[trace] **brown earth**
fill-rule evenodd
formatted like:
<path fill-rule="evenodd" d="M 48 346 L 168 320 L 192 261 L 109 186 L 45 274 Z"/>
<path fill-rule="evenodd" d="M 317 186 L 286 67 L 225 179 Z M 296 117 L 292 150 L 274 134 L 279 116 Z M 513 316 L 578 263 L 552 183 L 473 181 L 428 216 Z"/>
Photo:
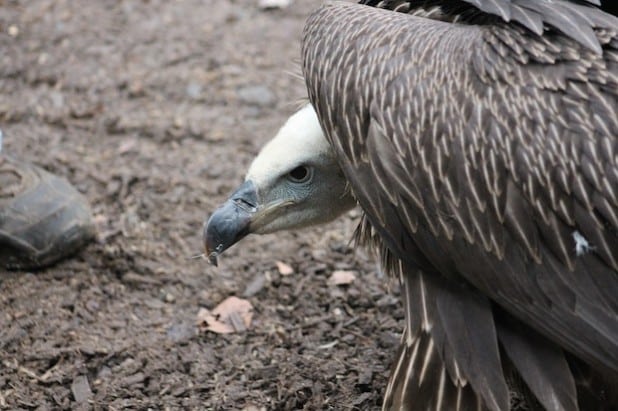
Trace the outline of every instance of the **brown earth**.
<path fill-rule="evenodd" d="M 261 11 L 256 0 L 116 0 L 94 1 L 48 0 L 0 1 L 0 124 L 5 135 L 5 150 L 69 179 L 91 202 L 98 230 L 97 240 L 76 257 L 41 272 L 0 272 L 0 409 L 224 409 L 267 410 L 378 409 L 402 322 L 399 302 L 369 256 L 348 244 L 359 214 L 354 212 L 323 228 L 246 239 L 223 256 L 218 269 L 190 256 L 201 253 L 201 222 L 241 181 L 249 161 L 305 97 L 303 83 L 296 77 L 300 35 L 305 18 L 321 1 L 297 0 L 285 10 Z M 198 309 L 213 308 L 230 295 L 247 298 L 255 309 L 250 329 L 226 336 L 197 328 Z M 357 276 L 352 285 L 329 285 L 328 279 L 335 270 L 353 270 Z M 275 262 L 289 263 L 295 273 L 282 276 Z"/>

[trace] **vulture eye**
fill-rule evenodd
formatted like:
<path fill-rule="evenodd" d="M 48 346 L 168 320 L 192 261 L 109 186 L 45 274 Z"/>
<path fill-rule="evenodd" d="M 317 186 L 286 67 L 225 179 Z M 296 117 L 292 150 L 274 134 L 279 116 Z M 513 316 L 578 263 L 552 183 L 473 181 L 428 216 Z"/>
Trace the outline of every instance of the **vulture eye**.
<path fill-rule="evenodd" d="M 311 171 L 309 167 L 302 165 L 295 168 L 288 173 L 288 177 L 292 182 L 299 183 L 303 183 L 309 180 L 311 176 Z"/>

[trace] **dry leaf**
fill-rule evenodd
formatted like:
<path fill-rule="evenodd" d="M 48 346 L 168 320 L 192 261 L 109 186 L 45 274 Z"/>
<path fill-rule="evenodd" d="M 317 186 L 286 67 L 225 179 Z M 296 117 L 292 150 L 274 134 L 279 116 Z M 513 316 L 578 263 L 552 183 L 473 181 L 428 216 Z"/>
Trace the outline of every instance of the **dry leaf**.
<path fill-rule="evenodd" d="M 285 276 L 293 274 L 294 272 L 293 268 L 289 265 L 280 261 L 277 261 L 276 264 L 278 270 L 281 275 Z"/>
<path fill-rule="evenodd" d="M 329 285 L 348 285 L 352 283 L 356 279 L 356 275 L 354 271 L 350 271 L 338 270 L 339 271 L 334 271 L 328 281 Z"/>
<path fill-rule="evenodd" d="M 211 311 L 204 308 L 200 309 L 197 315 L 197 322 L 207 330 L 220 334 L 225 334 L 244 331 L 250 327 L 253 313 L 253 307 L 249 301 L 232 296 L 227 298 Z"/>

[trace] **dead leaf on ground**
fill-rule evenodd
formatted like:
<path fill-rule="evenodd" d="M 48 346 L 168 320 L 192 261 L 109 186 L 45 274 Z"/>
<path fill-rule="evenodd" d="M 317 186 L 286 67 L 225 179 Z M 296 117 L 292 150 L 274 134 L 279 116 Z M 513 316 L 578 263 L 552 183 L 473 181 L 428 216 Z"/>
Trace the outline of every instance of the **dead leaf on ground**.
<path fill-rule="evenodd" d="M 218 305 L 211 311 L 202 307 L 197 314 L 197 323 L 205 330 L 214 332 L 220 334 L 226 334 L 244 331 L 250 327 L 253 313 L 253 307 L 249 301 L 232 296 L 226 299 Z"/>
<path fill-rule="evenodd" d="M 289 265 L 280 261 L 276 261 L 276 265 L 278 270 L 280 274 L 284 276 L 293 274 L 294 272 L 293 268 Z"/>
<path fill-rule="evenodd" d="M 328 281 L 329 285 L 348 285 L 352 283 L 356 279 L 356 275 L 354 271 L 337 270 L 333 272 Z"/>

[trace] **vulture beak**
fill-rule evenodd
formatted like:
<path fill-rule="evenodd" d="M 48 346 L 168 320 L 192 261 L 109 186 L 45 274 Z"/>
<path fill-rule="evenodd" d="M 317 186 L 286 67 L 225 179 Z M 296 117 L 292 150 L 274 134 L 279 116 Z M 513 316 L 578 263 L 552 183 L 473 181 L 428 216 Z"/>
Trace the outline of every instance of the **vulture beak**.
<path fill-rule="evenodd" d="M 250 181 L 245 181 L 222 205 L 215 210 L 204 226 L 203 236 L 206 254 L 210 263 L 217 266 L 217 256 L 249 234 L 251 223 L 257 211 L 257 193 L 254 184 Z"/>

